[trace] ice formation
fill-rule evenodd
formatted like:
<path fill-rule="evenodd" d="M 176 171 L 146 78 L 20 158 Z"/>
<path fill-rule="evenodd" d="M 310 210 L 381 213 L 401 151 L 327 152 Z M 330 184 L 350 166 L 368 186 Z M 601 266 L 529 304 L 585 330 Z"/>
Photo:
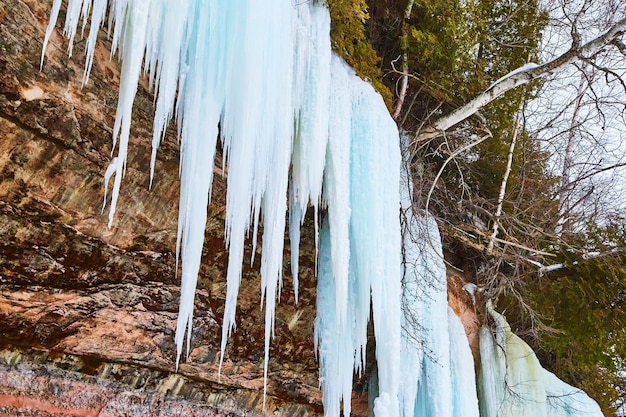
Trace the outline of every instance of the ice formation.
<path fill-rule="evenodd" d="M 381 98 L 370 85 L 357 79 L 352 70 L 335 56 L 332 62 L 331 88 L 335 97 L 331 98 L 331 126 L 325 177 L 324 202 L 328 209 L 328 215 L 321 228 L 317 299 L 316 342 L 319 349 L 320 370 L 326 415 L 338 416 L 342 400 L 344 415 L 349 415 L 353 372 L 363 371 L 371 302 L 375 333 L 379 388 L 378 408 L 389 410 L 387 415 L 396 416 L 400 370 L 400 265 L 401 242 L 399 218 L 399 193 L 400 155 L 398 131 Z"/>
<path fill-rule="evenodd" d="M 400 398 L 401 415 L 405 417 L 414 416 L 470 417 L 479 416 L 475 382 L 474 363 L 467 337 L 460 320 L 447 305 L 447 280 L 439 232 L 435 220 L 430 216 L 416 214 L 411 205 L 412 183 L 403 169 L 401 192 L 403 239 L 403 261 L 402 340 L 401 359 L 403 371 Z"/>
<path fill-rule="evenodd" d="M 354 373 L 364 372 L 369 317 L 373 316 L 376 351 L 376 397 L 372 405 L 375 416 L 478 416 L 473 359 L 461 323 L 447 305 L 446 278 L 439 234 L 434 219 L 411 210 L 410 182 L 401 167 L 399 133 L 380 96 L 330 50 L 330 18 L 326 8 L 315 3 L 278 0 L 69 0 L 64 28 L 71 45 L 77 31 L 90 21 L 83 83 L 88 82 L 98 31 L 107 22 L 112 38 L 112 54 L 117 51 L 122 62 L 120 92 L 113 136 L 114 157 L 105 174 L 105 186 L 113 178 L 108 222 L 112 224 L 127 159 L 132 107 L 141 74 L 147 73 L 155 93 L 155 113 L 151 167 L 152 181 L 157 150 L 168 123 L 175 118 L 181 143 L 180 170 L 181 182 L 177 252 L 182 267 L 180 308 L 175 339 L 178 364 L 184 345 L 189 353 L 195 291 L 213 176 L 213 167 L 219 138 L 223 151 L 223 164 L 228 173 L 226 202 L 227 288 L 220 357 L 223 361 L 227 339 L 234 327 L 245 240 L 250 237 L 254 246 L 262 223 L 261 292 L 265 305 L 265 378 L 277 295 L 282 284 L 283 241 L 288 212 L 294 283 L 297 298 L 297 260 L 301 224 L 309 206 L 320 221 L 316 333 L 325 415 L 349 415 Z M 522 369 L 503 354 L 490 335 L 483 335 L 483 416 L 492 417 L 507 395 L 503 386 L 517 375 L 505 371 Z M 533 399 L 541 397 L 548 413 L 559 402 L 593 408 L 581 395 L 558 396 L 571 393 L 565 385 L 553 382 L 547 372 L 538 370 L 543 386 L 526 390 Z M 63 1 L 55 0 L 43 46 L 49 42 Z M 506 332 L 506 351 L 516 351 Z M 531 361 L 524 372 L 537 371 L 538 365 Z"/>
<path fill-rule="evenodd" d="M 487 308 L 497 327 L 494 332 L 484 326 L 480 332 L 480 342 L 481 362 L 478 385 L 481 396 L 481 417 L 512 417 L 525 416 L 548 417 L 599 417 L 603 416 L 598 404 L 582 391 L 567 384 L 560 380 L 553 374 L 542 368 L 535 354 L 527 344 L 512 332 L 505 318 L 494 310 L 489 302 Z"/>
<path fill-rule="evenodd" d="M 273 325 L 276 295 L 281 283 L 282 260 L 289 171 L 293 161 L 293 200 L 303 213 L 310 199 L 316 207 L 320 194 L 326 151 L 330 65 L 329 18 L 326 9 L 305 4 L 295 6 L 289 1 L 245 1 L 69 0 L 64 32 L 73 40 L 80 21 L 91 23 L 87 44 L 86 83 L 90 71 L 96 37 L 108 11 L 109 30 L 113 30 L 113 53 L 118 50 L 122 63 L 120 93 L 113 138 L 117 153 L 105 175 L 106 182 L 114 176 L 108 224 L 113 220 L 127 156 L 132 107 L 141 71 L 146 71 L 155 90 L 156 102 L 151 170 L 153 171 L 156 151 L 168 123 L 176 117 L 181 141 L 181 187 L 177 249 L 182 265 L 182 291 L 176 338 L 179 359 L 186 340 L 188 352 L 197 275 L 199 267 L 218 136 L 223 146 L 224 164 L 228 170 L 226 237 L 229 252 L 227 297 L 223 324 L 222 359 L 227 339 L 235 324 L 236 302 L 241 274 L 244 242 L 251 229 L 255 243 L 259 224 L 263 221 L 262 289 L 266 314 L 266 360 Z M 44 44 L 49 41 L 61 4 L 61 0 L 55 0 Z M 296 223 L 302 217 L 295 215 L 291 222 Z"/>
<path fill-rule="evenodd" d="M 84 82 L 88 81 L 97 34 L 107 15 L 113 48 L 122 61 L 120 93 L 113 138 L 117 152 L 105 174 L 105 184 L 114 179 L 108 222 L 112 224 L 127 159 L 131 112 L 139 78 L 145 70 L 155 91 L 155 115 L 151 172 L 152 180 L 156 152 L 168 123 L 175 117 L 181 141 L 181 187 L 177 249 L 182 265 L 181 301 L 176 334 L 177 362 L 185 345 L 189 353 L 195 289 L 200 260 L 218 136 L 223 147 L 223 163 L 227 171 L 226 238 L 229 253 L 226 302 L 221 347 L 223 361 L 227 339 L 234 327 L 245 240 L 250 236 L 254 246 L 262 223 L 261 291 L 265 306 L 265 376 L 273 324 L 276 298 L 282 284 L 283 245 L 289 196 L 289 227 L 294 256 L 294 285 L 297 292 L 297 252 L 300 222 L 310 204 L 317 218 L 320 202 L 327 211 L 329 259 L 332 290 L 333 328 L 354 327 L 351 349 L 360 353 L 345 370 L 351 382 L 353 368 L 362 369 L 371 301 L 377 336 L 381 394 L 379 408 L 397 409 L 400 330 L 400 240 L 398 191 L 400 156 L 397 129 L 378 94 L 330 51 L 330 19 L 326 7 L 305 2 L 241 0 L 237 1 L 163 0 L 69 0 L 63 32 L 73 40 L 82 21 L 82 31 L 90 20 Z M 43 46 L 50 40 L 62 1 L 55 0 Z M 320 350 L 320 363 L 326 363 L 324 349 Z"/>

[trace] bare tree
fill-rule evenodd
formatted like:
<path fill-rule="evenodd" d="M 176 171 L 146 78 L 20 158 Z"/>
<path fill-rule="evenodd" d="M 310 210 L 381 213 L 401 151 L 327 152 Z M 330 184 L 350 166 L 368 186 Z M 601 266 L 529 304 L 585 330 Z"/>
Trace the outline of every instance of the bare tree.
<path fill-rule="evenodd" d="M 492 84 L 488 89 L 464 105 L 458 108 L 451 113 L 439 118 L 416 133 L 415 138 L 416 142 L 427 140 L 437 136 L 477 113 L 482 108 L 511 90 L 526 84 L 534 80 L 546 77 L 561 68 L 579 60 L 589 60 L 603 51 L 606 47 L 613 47 L 622 52 L 623 48 L 622 38 L 626 29 L 626 16 L 611 25 L 604 33 L 581 45 L 579 38 L 573 37 L 570 49 L 557 57 L 542 64 L 529 63 L 512 71 Z"/>

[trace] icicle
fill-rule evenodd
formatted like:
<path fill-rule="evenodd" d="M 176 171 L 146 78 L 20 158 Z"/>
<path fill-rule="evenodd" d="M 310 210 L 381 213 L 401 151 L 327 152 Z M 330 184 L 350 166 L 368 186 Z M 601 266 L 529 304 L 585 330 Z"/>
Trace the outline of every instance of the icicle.
<path fill-rule="evenodd" d="M 439 232 L 435 220 L 430 216 L 419 219 L 417 243 L 422 251 L 420 262 L 421 270 L 422 305 L 423 313 L 422 331 L 424 335 L 423 344 L 424 353 L 422 365 L 422 371 L 418 384 L 416 403 L 416 410 L 420 410 L 421 415 L 435 415 L 445 417 L 451 417 L 453 412 L 452 405 L 452 384 L 450 372 L 450 354 L 449 349 L 450 343 L 447 322 L 448 313 L 446 272 L 443 257 Z"/>
<path fill-rule="evenodd" d="M 186 342 L 186 354 L 190 351 L 194 299 L 211 188 L 218 127 L 223 149 L 223 161 L 227 176 L 225 237 L 229 252 L 226 301 L 222 332 L 220 363 L 224 360 L 227 338 L 236 325 L 236 303 L 240 284 L 245 241 L 252 227 L 253 254 L 260 223 L 262 227 L 261 292 L 265 307 L 265 380 L 268 376 L 269 344 L 273 333 L 276 298 L 282 285 L 282 262 L 290 167 L 292 185 L 290 227 L 293 248 L 297 248 L 299 227 L 309 204 L 313 205 L 317 248 L 319 207 L 323 180 L 325 184 L 323 203 L 329 210 L 321 234 L 320 271 L 332 284 L 327 299 L 333 299 L 332 314 L 319 322 L 320 363 L 335 363 L 342 370 L 336 381 L 330 376 L 322 383 L 330 409 L 338 410 L 340 401 L 348 414 L 353 371 L 363 371 L 371 302 L 373 309 L 380 392 L 376 407 L 390 417 L 398 414 L 400 327 L 400 252 L 398 180 L 399 165 L 398 132 L 379 95 L 337 57 L 331 58 L 328 10 L 304 2 L 247 0 L 223 1 L 186 0 L 175 3 L 159 0 L 70 0 L 65 27 L 66 34 L 73 40 L 79 21 L 91 15 L 84 80 L 89 78 L 97 34 L 108 10 L 108 28 L 112 33 L 112 54 L 118 52 L 122 62 L 120 94 L 113 133 L 113 149 L 118 151 L 105 173 L 105 188 L 114 175 L 108 223 L 112 225 L 126 165 L 132 107 L 140 74 L 146 71 L 154 88 L 156 109 L 151 160 L 151 183 L 153 178 L 156 152 L 168 122 L 176 115 L 181 146 L 180 157 L 181 190 L 175 262 L 182 264 L 180 308 L 176 331 L 177 365 Z M 44 43 L 49 42 L 62 2 L 55 0 Z M 340 345 L 335 353 L 325 347 L 339 338 Z M 293 267 L 297 278 L 297 249 Z"/>
<path fill-rule="evenodd" d="M 460 318 L 456 315 L 452 309 L 448 307 L 448 318 L 450 349 L 450 371 L 452 386 L 452 405 L 454 417 L 479 417 L 479 412 L 474 361 L 465 330 Z"/>
<path fill-rule="evenodd" d="M 399 412 L 398 397 L 400 374 L 400 311 L 401 289 L 400 281 L 401 269 L 401 240 L 399 218 L 400 202 L 399 195 L 400 155 L 398 130 L 386 109 L 382 99 L 369 84 L 362 82 L 354 85 L 353 99 L 351 175 L 351 231 L 352 253 L 356 258 L 358 281 L 371 285 L 372 310 L 373 314 L 380 399 L 384 402 L 389 416 L 397 416 Z M 357 316 L 357 323 L 366 323 L 363 313 L 367 310 L 365 296 L 360 287 L 360 298 L 357 303 L 361 317 Z M 358 337 L 365 338 L 365 329 L 361 326 Z"/>
<path fill-rule="evenodd" d="M 183 116 L 179 120 L 181 136 L 181 188 L 179 208 L 179 225 L 177 241 L 177 257 L 182 259 L 181 298 L 176 334 L 177 350 L 177 361 L 180 357 L 185 334 L 187 332 L 187 354 L 189 354 L 195 291 L 200 264 L 206 224 L 207 206 L 211 190 L 213 175 L 213 164 L 217 142 L 219 117 L 222 110 L 224 97 L 222 92 L 215 87 L 219 83 L 212 74 L 218 70 L 223 61 L 210 47 L 212 31 L 202 28 L 212 28 L 211 22 L 220 10 L 208 9 L 198 9 L 188 24 L 188 31 L 174 35 L 171 41 L 177 44 L 186 42 L 184 37 L 189 36 L 187 70 L 184 82 L 180 82 L 179 105 Z M 172 50 L 170 44 L 164 44 L 165 48 L 161 53 L 164 61 L 169 63 L 172 67 L 163 67 L 159 80 L 159 98 L 165 96 L 172 100 L 176 97 L 165 74 L 172 74 L 181 69 L 179 62 L 179 54 Z M 172 107 L 172 103 L 166 99 L 157 101 L 157 114 L 166 114 Z M 208 77 L 203 73 L 212 67 Z M 184 11 L 185 3 L 179 5 Z M 164 119 L 154 123 L 165 123 Z"/>
<path fill-rule="evenodd" d="M 326 160 L 324 201 L 328 209 L 328 218 L 330 225 L 330 229 L 332 268 L 334 278 L 337 320 L 342 322 L 346 314 L 348 295 L 348 276 L 350 257 L 350 240 L 349 236 L 350 208 L 350 157 L 351 135 L 352 100 L 351 85 L 355 82 L 348 72 L 342 60 L 338 56 L 333 56 L 332 63 L 332 89 L 335 93 L 331 96 L 330 107 L 329 141 Z"/>
<path fill-rule="evenodd" d="M 298 303 L 299 287 L 299 253 L 300 229 L 303 219 L 303 213 L 294 191 L 293 186 L 293 182 L 290 183 L 289 200 L 289 234 L 291 258 L 291 269 L 295 302 Z"/>
<path fill-rule="evenodd" d="M 76 33 L 82 6 L 89 1 L 87 0 L 79 1 L 73 0 L 69 2 L 66 14 L 66 19 L 64 29 L 64 34 L 69 37 L 68 50 L 68 57 L 71 58 L 73 49 L 74 42 L 74 38 Z"/>
<path fill-rule="evenodd" d="M 50 15 L 50 20 L 48 25 L 46 31 L 43 43 L 41 58 L 40 63 L 40 69 L 42 69 L 45 57 L 45 53 L 53 31 L 54 31 L 60 10 L 62 2 L 62 0 L 54 0 L 53 2 L 52 9 Z"/>
<path fill-rule="evenodd" d="M 316 309 L 317 313 L 315 324 L 315 351 L 319 352 L 320 374 L 320 379 L 323 395 L 324 412 L 326 417 L 340 417 L 341 406 L 343 403 L 343 416 L 349 416 L 351 408 L 352 379 L 354 368 L 354 359 L 353 340 L 351 336 L 352 321 L 353 317 L 349 316 L 339 322 L 337 314 L 336 289 L 333 276 L 330 231 L 328 222 L 324 221 L 320 231 L 320 246 Z M 351 309 L 346 312 L 350 314 Z"/>
<path fill-rule="evenodd" d="M 420 219 L 416 217 L 413 211 L 411 195 L 412 183 L 408 176 L 407 169 L 402 167 L 400 190 L 402 213 L 403 261 L 402 282 L 403 286 L 401 320 L 402 325 L 401 358 L 403 369 L 399 398 L 401 415 L 407 417 L 413 416 L 415 408 L 419 377 L 422 373 L 422 364 L 424 353 L 424 342 L 427 335 L 423 328 L 424 320 L 423 302 L 427 288 L 428 282 L 424 274 L 422 247 L 416 243 L 423 237 Z"/>
<path fill-rule="evenodd" d="M 329 39 L 330 29 L 330 16 L 324 7 L 302 3 L 296 8 L 294 58 L 293 95 L 295 126 L 293 145 L 290 203 L 290 242 L 292 250 L 292 273 L 297 301 L 298 269 L 297 249 L 299 245 L 299 229 L 304 218 L 309 202 L 313 205 L 315 220 L 316 262 L 318 245 L 317 238 L 317 220 L 326 155 L 326 147 L 329 131 L 329 104 L 331 71 L 330 67 L 331 51 Z"/>
<path fill-rule="evenodd" d="M 321 381 L 326 412 L 336 416 L 343 400 L 344 413 L 349 410 L 345 386 L 351 386 L 354 371 L 363 370 L 371 303 L 373 310 L 380 396 L 376 399 L 376 409 L 385 415 L 397 416 L 399 411 L 398 398 L 400 370 L 400 269 L 399 196 L 398 192 L 400 161 L 398 132 L 381 99 L 370 85 L 360 80 L 344 62 L 334 56 L 332 63 L 332 89 L 330 131 L 327 159 L 324 200 L 328 207 L 328 217 L 322 229 L 320 241 L 319 280 L 318 305 L 316 328 L 319 349 Z M 336 351 L 347 339 L 351 344 L 348 354 Z"/>
<path fill-rule="evenodd" d="M 404 260 L 402 315 L 402 362 L 404 371 L 399 398 L 402 416 L 462 416 L 478 416 L 473 360 L 462 324 L 447 305 L 447 280 L 439 233 L 433 217 L 418 215 L 413 211 L 411 193 L 413 185 L 404 166 L 401 184 L 403 250 Z"/>
<path fill-rule="evenodd" d="M 95 0 L 92 10 L 91 23 L 90 31 L 87 39 L 86 50 L 86 61 L 83 76 L 82 86 L 84 86 L 87 82 L 89 78 L 93 64 L 93 58 L 98 35 L 106 12 L 107 4 L 107 0 Z"/>
<path fill-rule="evenodd" d="M 177 90 L 180 84 L 181 95 L 185 91 L 183 73 L 182 65 L 193 65 L 193 61 L 198 59 L 197 55 L 189 58 L 192 62 L 181 64 L 181 59 L 185 50 L 186 35 L 188 34 L 187 19 L 190 14 L 191 6 L 187 0 L 181 0 L 174 2 L 166 2 L 165 6 L 163 27 L 168 27 L 167 31 L 160 31 L 161 39 L 157 42 L 160 46 L 154 55 L 156 70 L 156 85 L 155 89 L 156 101 L 156 109 L 154 119 L 151 160 L 150 165 L 150 185 L 152 185 L 156 160 L 157 150 L 164 135 L 166 127 L 173 116 Z M 202 69 L 197 67 L 193 69 L 194 74 Z M 193 80 L 192 83 L 200 83 L 202 80 Z M 201 88 L 201 85 L 194 85 L 195 88 Z M 202 13 L 203 18 L 207 17 Z M 217 108 L 221 106 L 216 104 Z"/>

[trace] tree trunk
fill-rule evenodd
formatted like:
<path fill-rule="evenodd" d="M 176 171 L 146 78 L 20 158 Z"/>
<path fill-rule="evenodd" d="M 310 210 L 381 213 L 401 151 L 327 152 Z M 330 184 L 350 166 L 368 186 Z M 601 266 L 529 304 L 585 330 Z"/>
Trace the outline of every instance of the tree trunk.
<path fill-rule="evenodd" d="M 399 121 L 400 116 L 407 92 L 409 75 L 408 56 L 407 50 L 408 48 L 408 21 L 411 16 L 414 0 L 409 0 L 409 1 L 405 9 L 404 18 L 402 24 L 401 47 L 403 51 L 401 58 L 402 60 L 402 77 L 400 81 L 401 83 L 395 108 L 392 116 L 394 120 Z"/>
<path fill-rule="evenodd" d="M 416 133 L 415 142 L 421 142 L 439 136 L 445 131 L 474 115 L 482 108 L 512 89 L 522 86 L 534 80 L 548 76 L 558 69 L 583 57 L 590 57 L 609 45 L 616 47 L 620 44 L 619 39 L 626 30 L 626 17 L 610 27 L 602 34 L 582 45 L 573 47 L 561 55 L 541 65 L 529 63 L 515 70 L 498 80 L 485 91 L 464 105 L 456 109 L 449 114 L 438 119 L 432 124 Z"/>
<path fill-rule="evenodd" d="M 568 218 L 570 215 L 570 198 L 572 193 L 571 186 L 571 169 L 574 163 L 574 157 L 573 153 L 575 138 L 575 127 L 577 122 L 578 114 L 580 110 L 582 99 L 587 88 L 585 75 L 581 74 L 580 82 L 577 91 L 577 96 L 575 102 L 569 130 L 567 136 L 567 142 L 565 148 L 560 184 L 560 191 L 558 195 L 559 205 L 559 210 L 556 231 L 557 236 L 561 236 L 562 234 L 571 231 L 571 223 Z"/>
<path fill-rule="evenodd" d="M 495 241 L 499 231 L 500 223 L 500 217 L 502 216 L 504 200 L 509 177 L 512 169 L 513 156 L 517 142 L 517 138 L 519 131 L 523 103 L 521 104 L 516 117 L 515 124 L 509 150 L 507 157 L 507 163 L 499 192 L 497 207 L 494 216 L 494 221 L 492 233 L 486 251 L 488 255 L 491 255 L 494 247 Z"/>

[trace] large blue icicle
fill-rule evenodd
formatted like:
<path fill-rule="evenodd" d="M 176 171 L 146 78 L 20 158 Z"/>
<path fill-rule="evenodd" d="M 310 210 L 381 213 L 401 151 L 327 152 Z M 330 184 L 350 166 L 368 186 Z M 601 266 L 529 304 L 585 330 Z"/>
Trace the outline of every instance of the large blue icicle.
<path fill-rule="evenodd" d="M 320 379 L 324 395 L 325 412 L 331 416 L 338 416 L 342 400 L 344 416 L 350 411 L 349 396 L 353 374 L 363 369 L 367 339 L 367 325 L 371 312 L 373 313 L 379 386 L 379 397 L 375 400 L 376 416 L 397 416 L 399 412 L 398 397 L 400 370 L 400 274 L 399 181 L 400 159 L 398 131 L 381 98 L 369 84 L 356 77 L 353 71 L 340 58 L 333 58 L 332 67 L 331 127 L 326 165 L 324 201 L 329 206 L 320 241 L 320 251 L 316 332 L 320 361 Z"/>
<path fill-rule="evenodd" d="M 354 84 L 353 101 L 350 193 L 351 205 L 350 236 L 351 248 L 351 263 L 355 264 L 358 278 L 356 308 L 358 346 L 363 354 L 369 303 L 369 285 L 371 289 L 371 301 L 374 324 L 379 395 L 374 402 L 374 411 L 378 417 L 393 417 L 399 415 L 398 397 L 400 374 L 400 311 L 401 289 L 400 277 L 401 265 L 401 239 L 399 219 L 400 200 L 399 196 L 400 168 L 401 161 L 399 143 L 399 135 L 395 123 L 388 113 L 382 99 L 370 85 L 360 81 Z"/>
<path fill-rule="evenodd" d="M 352 302 L 347 309 L 343 320 L 338 320 L 336 296 L 337 297 L 332 268 L 331 241 L 328 221 L 324 219 L 320 232 L 320 247 L 316 304 L 317 314 L 315 322 L 315 343 L 320 365 L 320 381 L 322 389 L 325 417 L 340 417 L 341 407 L 343 403 L 343 416 L 349 416 L 351 408 L 351 398 L 355 358 L 353 327 L 354 321 L 353 313 L 354 309 Z M 352 275 L 351 286 L 355 285 L 356 281 Z"/>
<path fill-rule="evenodd" d="M 448 328 L 447 282 L 439 232 L 435 220 L 431 217 L 417 217 L 417 230 L 422 232 L 417 244 L 421 247 L 421 256 L 418 264 L 421 268 L 421 302 L 423 319 L 421 323 L 423 337 L 422 344 L 424 351 L 416 398 L 416 414 L 422 416 L 438 416 L 445 417 L 452 416 L 452 384 L 450 370 L 450 342 Z"/>

